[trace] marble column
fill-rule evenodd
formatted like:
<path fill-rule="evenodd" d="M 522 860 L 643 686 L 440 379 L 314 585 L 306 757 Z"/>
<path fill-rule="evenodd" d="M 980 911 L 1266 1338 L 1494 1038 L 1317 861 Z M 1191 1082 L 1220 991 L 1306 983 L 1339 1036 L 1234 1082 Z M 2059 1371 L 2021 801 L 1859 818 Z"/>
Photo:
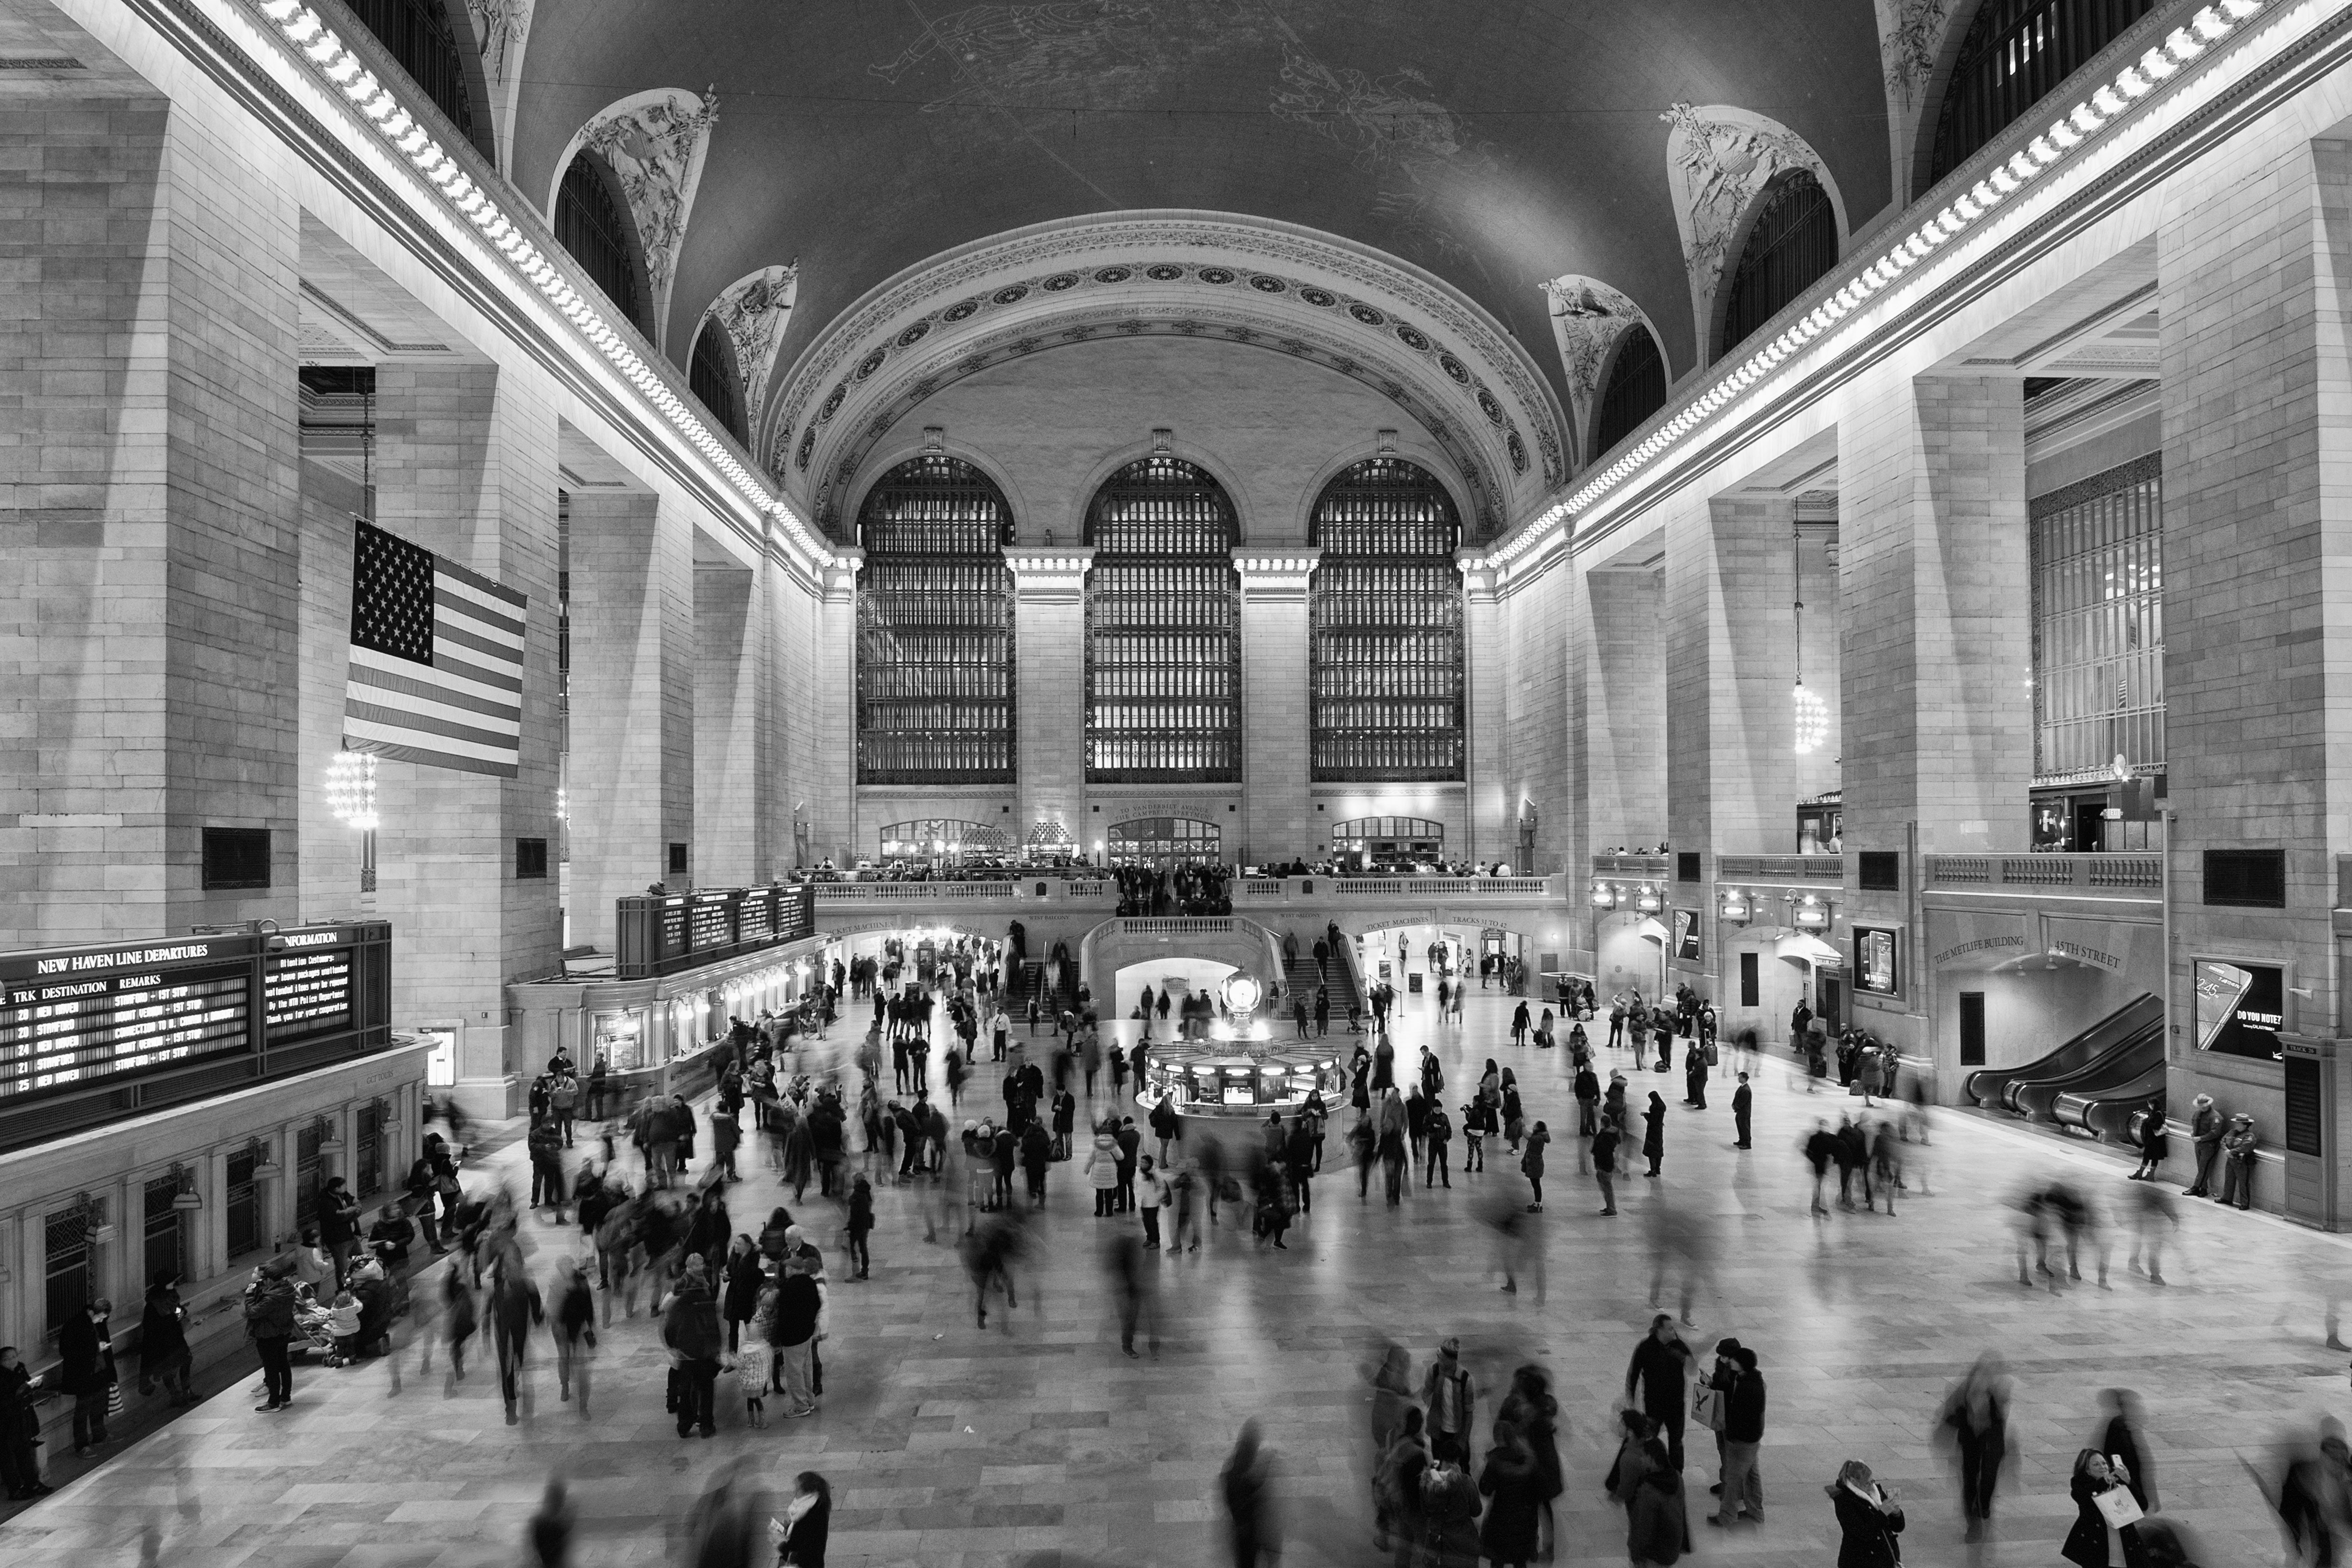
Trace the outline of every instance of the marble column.
<path fill-rule="evenodd" d="M 1516 799 L 1507 799 L 1507 782 L 1504 770 L 1506 658 L 1500 632 L 1503 621 L 1497 592 L 1497 570 L 1476 563 L 1480 552 L 1459 551 L 1465 598 L 1465 781 L 1468 839 L 1460 853 L 1474 863 L 1517 860 L 1517 841 L 1511 824 L 1517 815 Z"/>
<path fill-rule="evenodd" d="M 0 729 L 10 749 L 0 788 L 0 945 L 21 947 L 182 932 L 195 923 L 298 918 L 297 350 L 298 184 L 264 151 L 228 146 L 120 71 L 60 95 L 15 95 L 0 118 L 10 152 L 0 177 L 0 218 L 16 239 L 0 359 L 11 370 L 9 508 L 0 531 Z M 205 889 L 201 854 L 207 827 L 268 831 L 270 885 Z"/>
<path fill-rule="evenodd" d="M 1531 874 L 1568 873 L 1580 879 L 1585 871 L 1583 713 L 1584 629 L 1589 624 L 1589 605 L 1570 591 L 1572 574 L 1563 542 L 1513 564 L 1501 585 L 1499 638 L 1503 666 L 1503 802 L 1514 869 Z M 1522 866 L 1518 824 L 1531 816 L 1535 824 L 1533 858 Z"/>
<path fill-rule="evenodd" d="M 1037 823 L 1058 824 L 1069 833 L 1076 852 L 1092 858 L 1096 850 L 1086 813 L 1085 579 L 1094 553 L 1091 547 L 1020 546 L 1006 551 L 1015 589 L 1016 840 L 1024 840 Z"/>
<path fill-rule="evenodd" d="M 1311 547 L 1272 550 L 1250 545 L 1235 552 L 1234 562 L 1241 582 L 1242 723 L 1244 777 L 1243 842 L 1228 847 L 1250 862 L 1286 861 L 1295 857 L 1314 858 L 1328 850 L 1328 826 L 1317 823 L 1310 796 L 1311 750 L 1309 588 L 1320 551 Z"/>
<path fill-rule="evenodd" d="M 2211 1093 L 2223 1112 L 2252 1114 L 2265 1150 L 2276 1151 L 2284 1125 L 2284 1068 L 2279 1063 L 2197 1050 L 2193 962 L 2203 956 L 2280 969 L 2284 1035 L 2323 1049 L 2345 1035 L 2341 937 L 2332 930 L 2340 858 L 2352 849 L 2352 710 L 2342 699 L 2343 650 L 2352 639 L 2352 583 L 2341 569 L 2352 527 L 2352 428 L 2344 418 L 2344 389 L 2352 380 L 2345 323 L 2352 277 L 2352 141 L 2307 140 L 2286 126 L 2232 175 L 2168 208 L 2158 235 L 2166 698 L 2171 825 L 2168 847 L 2170 923 L 2171 1114 L 2178 1123 L 2196 1092 Z M 2209 904 L 2206 854 L 2245 849 L 2284 851 L 2283 907 Z M 2263 1164 L 2255 1201 L 2277 1208 L 2283 1196 L 2278 1165 Z M 2335 1177 L 2339 1194 L 2352 1191 L 2352 1141 L 2336 1141 Z M 2338 1121 L 2352 1113 L 2339 1092 Z"/>
<path fill-rule="evenodd" d="M 572 943 L 613 952 L 616 900 L 659 883 L 677 892 L 692 885 L 695 793 L 694 595 L 691 525 L 676 508 L 639 492 L 573 491 L 571 496 L 568 554 L 571 590 L 570 781 L 571 874 L 567 906 Z"/>
<path fill-rule="evenodd" d="M 425 366 L 404 363 L 379 368 L 376 393 L 375 519 L 383 529 L 526 595 L 520 765 L 513 779 L 385 760 L 378 763 L 379 812 L 375 911 L 394 928 L 394 1018 L 401 1025 L 459 1026 L 456 1095 L 471 1115 L 503 1118 L 513 1113 L 523 1067 L 508 1046 L 504 986 L 509 978 L 548 973 L 561 962 L 561 885 L 555 878 L 517 878 L 517 839 L 546 840 L 552 871 L 561 835 L 555 813 L 562 717 L 557 703 L 557 426 L 548 390 L 524 372 L 487 365 Z M 340 689 L 350 595 L 348 522 L 322 530 L 315 513 L 305 531 L 306 563 L 314 552 L 340 591 L 305 608 L 305 652 L 317 645 Z"/>
<path fill-rule="evenodd" d="M 868 825 L 860 822 L 856 795 L 856 576 L 864 556 L 856 548 L 839 548 L 835 563 L 818 568 L 813 584 L 798 592 L 805 622 L 797 634 L 788 619 L 785 635 L 807 677 L 808 726 L 791 775 L 796 820 L 804 823 L 810 855 L 815 861 L 830 858 L 845 868 L 877 847 Z"/>
<path fill-rule="evenodd" d="M 2032 751 L 2031 590 L 2021 390 L 2015 379 L 1888 376 L 1856 386 L 1839 410 L 1841 704 L 1844 733 L 1864 739 L 1843 762 L 1848 874 L 1840 911 L 1844 926 L 1860 921 L 1906 930 L 1901 996 L 1855 998 L 1855 1022 L 1909 1050 L 1928 1052 L 1927 985 L 1913 919 L 1920 853 L 2023 850 L 2028 845 Z M 1862 891 L 1853 852 L 1900 854 L 1900 889 Z"/>
<path fill-rule="evenodd" d="M 1577 570 L 1590 611 L 1587 637 L 1584 728 L 1591 797 L 1590 841 L 1594 853 L 1654 845 L 1666 837 L 1666 671 L 1662 574 L 1655 569 Z"/>
<path fill-rule="evenodd" d="M 740 887 L 766 879 L 771 850 L 761 831 L 759 804 L 768 791 L 769 752 L 765 598 L 759 572 L 731 563 L 703 563 L 694 572 L 695 684 L 694 689 L 694 764 L 695 881 L 714 888 Z"/>

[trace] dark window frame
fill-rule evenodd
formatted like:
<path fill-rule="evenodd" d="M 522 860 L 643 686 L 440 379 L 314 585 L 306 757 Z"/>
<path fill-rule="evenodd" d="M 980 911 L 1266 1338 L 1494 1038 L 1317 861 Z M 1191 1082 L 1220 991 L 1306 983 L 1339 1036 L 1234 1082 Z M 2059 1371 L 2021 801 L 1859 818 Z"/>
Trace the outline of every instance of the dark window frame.
<path fill-rule="evenodd" d="M 1867 891 L 1902 891 L 1902 856 L 1900 851 L 1885 850 L 1864 850 L 1856 852 L 1857 889 Z"/>
<path fill-rule="evenodd" d="M 185 1279 L 187 1272 L 187 1235 L 183 1212 L 174 1204 L 180 1189 L 176 1178 L 169 1173 L 147 1179 L 142 1187 L 142 1259 L 145 1285 L 152 1288 L 166 1271 L 175 1278 Z M 159 1245 L 168 1242 L 169 1258 L 159 1258 Z"/>
<path fill-rule="evenodd" d="M 560 246 L 576 261 L 620 314 L 643 331 L 650 331 L 647 316 L 652 296 L 643 258 L 642 240 L 618 183 L 606 161 L 584 147 L 574 153 L 559 184 L 552 227 Z"/>
<path fill-rule="evenodd" d="M 1922 192 L 1967 163 L 2154 8 L 2154 0 L 1981 0 L 1962 33 L 1939 90 L 1932 132 L 1925 140 Z"/>
<path fill-rule="evenodd" d="M 1825 184 L 1810 170 L 1797 168 L 1773 180 L 1758 198 L 1738 247 L 1738 258 L 1724 280 L 1716 359 L 1724 359 L 1837 265 L 1843 246 L 1836 209 Z"/>
<path fill-rule="evenodd" d="M 467 142 L 494 160 L 496 148 L 487 144 L 478 126 L 488 121 L 486 112 L 478 117 L 477 95 L 485 89 L 478 58 L 471 61 L 444 0 L 344 0 L 344 5 Z"/>
<path fill-rule="evenodd" d="M 265 1242 L 257 1167 L 260 1158 L 248 1150 L 229 1154 L 226 1164 L 226 1178 L 223 1198 L 226 1256 L 230 1260 L 261 1248 Z"/>
<path fill-rule="evenodd" d="M 698 327 L 689 355 L 688 374 L 689 390 L 715 421 L 740 442 L 748 444 L 741 371 L 736 361 L 733 343 L 716 317 L 706 317 Z"/>
<path fill-rule="evenodd" d="M 1596 401 L 1591 451 L 1594 463 L 1664 406 L 1671 384 L 1663 353 L 1654 334 L 1644 322 L 1635 321 L 1622 331 L 1612 352 L 1600 397 Z"/>
<path fill-rule="evenodd" d="M 200 877 L 203 890 L 268 890 L 272 885 L 273 857 L 272 830 L 267 827 L 206 826 L 202 829 Z"/>
<path fill-rule="evenodd" d="M 549 841 L 544 837 L 518 837 L 515 841 L 514 876 L 518 879 L 545 879 L 549 873 Z"/>
<path fill-rule="evenodd" d="M 2283 909 L 2287 906 L 2284 850 L 2276 848 L 2242 847 L 2203 850 L 2201 859 L 2202 904 L 2211 907 Z"/>

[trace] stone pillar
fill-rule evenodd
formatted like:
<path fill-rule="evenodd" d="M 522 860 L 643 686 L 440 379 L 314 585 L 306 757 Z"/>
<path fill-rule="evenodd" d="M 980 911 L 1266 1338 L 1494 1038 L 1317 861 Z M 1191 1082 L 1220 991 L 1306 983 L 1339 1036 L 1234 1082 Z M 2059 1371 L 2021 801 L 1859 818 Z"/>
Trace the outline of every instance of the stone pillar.
<path fill-rule="evenodd" d="M 1462 565 L 1465 597 L 1465 771 L 1467 841 L 1461 853 L 1473 863 L 1517 860 L 1517 844 L 1509 822 L 1517 816 L 1516 802 L 1506 799 L 1507 781 L 1504 770 L 1506 720 L 1505 691 L 1507 662 L 1502 644 L 1502 618 L 1495 568 L 1474 565 L 1480 552 L 1467 550 L 1456 552 Z"/>
<path fill-rule="evenodd" d="M 765 606 L 759 573 L 730 564 L 698 563 L 694 574 L 694 764 L 695 881 L 709 888 L 738 887 L 766 879 L 769 849 L 761 832 L 759 803 L 768 790 L 769 711 L 766 704 Z"/>
<path fill-rule="evenodd" d="M 225 145 L 120 71 L 64 95 L 14 95 L 0 117 L 13 152 L 0 178 L 0 218 L 16 240 L 0 357 L 10 372 L 10 480 L 0 527 L 0 729 L 9 746 L 0 792 L 0 945 L 18 947 L 182 932 L 194 923 L 298 917 L 297 370 L 298 182 L 262 148 Z M 207 826 L 269 831 L 270 886 L 205 890 L 201 847 Z"/>
<path fill-rule="evenodd" d="M 523 1067 L 506 1039 L 506 982 L 547 974 L 561 964 L 561 885 L 553 874 L 562 836 L 555 813 L 562 721 L 557 698 L 558 430 L 551 395 L 525 372 L 484 365 L 423 366 L 404 363 L 382 366 L 377 374 L 375 516 L 382 528 L 526 596 L 520 766 L 513 779 L 393 761 L 380 762 L 376 911 L 394 928 L 394 1016 L 398 1025 L 459 1026 L 456 1094 L 469 1114 L 499 1119 L 514 1113 Z M 338 693 L 346 653 L 333 628 L 349 626 L 350 524 L 320 531 L 315 515 L 307 536 L 334 575 L 323 629 L 310 625 L 318 611 L 306 603 L 306 643 L 327 641 Z M 517 839 L 546 840 L 551 876 L 517 879 Z"/>
<path fill-rule="evenodd" d="M 1591 798 L 1590 840 L 1594 853 L 1654 845 L 1666 837 L 1666 664 L 1661 572 L 1652 569 L 1612 569 L 1579 572 L 1590 607 L 1585 725 Z"/>
<path fill-rule="evenodd" d="M 1091 858 L 1096 850 L 1086 814 L 1085 580 L 1094 554 L 1091 547 L 1023 546 L 1009 549 L 1005 556 L 1015 580 L 1016 773 L 1017 778 L 1015 842 L 1024 840 L 1034 824 L 1058 823 L 1070 833 L 1076 852 Z"/>
<path fill-rule="evenodd" d="M 861 821 L 856 800 L 856 577 L 863 552 L 849 547 L 836 551 L 837 564 L 821 568 L 805 603 L 806 626 L 793 643 L 807 672 L 806 700 L 810 712 L 804 743 L 793 771 L 795 800 L 807 802 L 804 816 L 813 859 L 834 858 L 845 870 L 879 847 L 868 825 Z"/>
<path fill-rule="evenodd" d="M 1793 732 L 1795 555 L 1793 505 L 1784 500 L 1716 500 L 1692 510 L 1670 529 L 1664 585 L 1667 652 L 1668 840 L 1676 850 L 1743 855 L 1793 853 L 1797 775 Z"/>
<path fill-rule="evenodd" d="M 2343 700 L 2341 651 L 2352 635 L 2352 587 L 2340 568 L 2352 514 L 2343 392 L 2352 374 L 2344 323 L 2352 268 L 2352 141 L 2305 139 L 2285 126 L 2275 142 L 2250 151 L 2230 179 L 2168 206 L 2158 236 L 2162 383 L 2165 668 L 2171 829 L 2168 836 L 2170 1114 L 2179 1123 L 2197 1092 L 2210 1093 L 2224 1114 L 2251 1114 L 2266 1152 L 2282 1149 L 2284 1070 L 2278 1062 L 2198 1050 L 2193 961 L 2212 957 L 2282 970 L 2282 1029 L 2308 1042 L 2345 1036 L 2341 938 L 2331 931 L 2339 857 L 2352 852 L 2352 711 Z M 2207 851 L 2284 850 L 2284 908 L 2208 905 Z M 2352 1201 L 2352 1138 L 2338 1136 L 2335 1152 L 2338 1210 Z M 2254 1184 L 2257 1204 L 2282 1206 L 2281 1165 L 2266 1158 Z M 2184 1168 L 2185 1139 L 2174 1139 L 2175 1170 Z"/>
<path fill-rule="evenodd" d="M 1311 795 L 1309 587 L 1320 549 L 1291 548 L 1274 551 L 1249 545 L 1236 552 L 1234 561 L 1241 581 L 1242 689 L 1244 779 L 1243 842 L 1233 848 L 1246 861 L 1267 862 L 1324 853 L 1328 839 L 1319 839 Z"/>
<path fill-rule="evenodd" d="M 2001 852 L 2026 848 L 2032 758 L 2031 585 L 2024 476 L 2021 390 L 2014 379 L 1891 376 L 1856 387 L 1840 410 L 1840 708 L 1844 729 L 1865 739 L 1843 763 L 1845 843 L 1849 851 Z M 1841 915 L 1845 925 L 1856 921 L 1905 929 L 1902 997 L 1856 997 L 1857 1022 L 1910 1051 L 1928 1051 L 1927 988 L 1932 984 L 1912 920 L 1920 869 L 1916 854 L 1904 854 L 1900 891 L 1859 891 L 1851 853 Z"/>
<path fill-rule="evenodd" d="M 1506 858 L 1524 874 L 1584 873 L 1583 850 L 1583 628 L 1589 625 L 1589 609 L 1576 595 L 1576 634 L 1571 636 L 1570 567 L 1563 546 L 1555 546 L 1537 559 L 1515 564 L 1502 585 L 1499 633 L 1503 716 L 1503 808 L 1512 849 Z M 1533 858 L 1522 855 L 1520 824 L 1531 818 L 1535 826 Z"/>
<path fill-rule="evenodd" d="M 677 509 L 643 492 L 573 491 L 571 496 L 568 548 L 572 637 L 570 808 L 572 858 L 568 910 L 573 943 L 613 952 L 616 900 L 660 883 L 677 892 L 691 885 L 694 817 L 694 597 L 691 525 Z M 672 871 L 671 846 L 686 847 L 687 863 Z"/>

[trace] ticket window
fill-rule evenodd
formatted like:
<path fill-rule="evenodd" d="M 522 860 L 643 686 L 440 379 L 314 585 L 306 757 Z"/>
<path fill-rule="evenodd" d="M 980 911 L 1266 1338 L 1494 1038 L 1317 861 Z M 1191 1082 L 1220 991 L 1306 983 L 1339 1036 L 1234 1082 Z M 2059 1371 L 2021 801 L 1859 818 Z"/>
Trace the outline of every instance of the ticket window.
<path fill-rule="evenodd" d="M 594 1016 L 593 1026 L 593 1053 L 590 1062 L 601 1058 L 614 1073 L 639 1069 L 645 1067 L 642 1016 L 637 1011 L 600 1013 Z"/>

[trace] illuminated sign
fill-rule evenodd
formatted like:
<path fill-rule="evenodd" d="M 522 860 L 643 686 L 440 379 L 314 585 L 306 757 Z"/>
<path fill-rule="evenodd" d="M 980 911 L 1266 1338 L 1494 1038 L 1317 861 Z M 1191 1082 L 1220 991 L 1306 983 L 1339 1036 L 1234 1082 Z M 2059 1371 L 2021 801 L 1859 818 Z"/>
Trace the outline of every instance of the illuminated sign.
<path fill-rule="evenodd" d="M 2214 960 L 2196 960 L 2192 966 L 2198 1049 L 2262 1060 L 2279 1060 L 2284 1055 L 2278 1031 L 2284 1026 L 2283 1005 L 2284 994 L 2283 970 L 2277 966 L 2242 964 Z"/>
<path fill-rule="evenodd" d="M 1892 929 L 1858 927 L 1853 929 L 1853 988 L 1858 991 L 1888 995 L 1899 994 L 1901 985 L 1899 967 L 1899 932 Z"/>

